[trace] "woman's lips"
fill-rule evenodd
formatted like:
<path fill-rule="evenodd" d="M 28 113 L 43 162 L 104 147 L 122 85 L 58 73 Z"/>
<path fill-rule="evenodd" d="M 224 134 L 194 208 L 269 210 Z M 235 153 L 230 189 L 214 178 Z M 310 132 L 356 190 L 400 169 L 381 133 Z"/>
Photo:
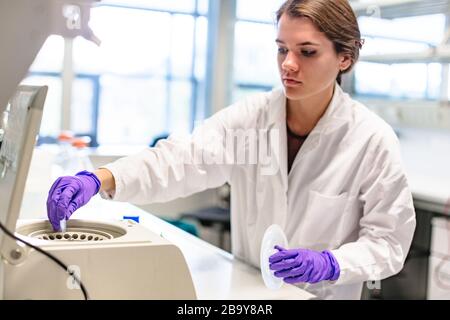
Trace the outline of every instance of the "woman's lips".
<path fill-rule="evenodd" d="M 295 87 L 293 86 L 298 86 L 302 84 L 302 82 L 292 79 L 286 78 L 284 78 L 283 81 L 284 85 L 286 86 Z"/>

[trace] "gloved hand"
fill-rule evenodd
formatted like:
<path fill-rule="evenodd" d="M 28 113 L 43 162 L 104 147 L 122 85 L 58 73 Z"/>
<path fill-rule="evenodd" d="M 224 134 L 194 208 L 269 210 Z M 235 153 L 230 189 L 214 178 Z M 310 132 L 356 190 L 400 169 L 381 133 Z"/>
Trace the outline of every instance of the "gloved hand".
<path fill-rule="evenodd" d="M 100 189 L 101 183 L 95 174 L 87 171 L 82 171 L 73 176 L 65 176 L 57 179 L 52 186 L 49 192 L 47 202 L 47 215 L 55 231 L 60 231 L 60 221 L 64 219 L 68 220 L 74 211 L 86 204 Z"/>
<path fill-rule="evenodd" d="M 275 271 L 274 275 L 283 279 L 287 283 L 293 284 L 301 282 L 316 283 L 325 280 L 329 280 L 333 281 L 338 279 L 340 274 L 340 269 L 337 261 L 330 251 L 319 252 L 306 249 L 293 249 L 287 250 L 279 246 L 275 246 L 276 249 L 280 251 L 269 257 L 270 267 L 271 270 Z"/>

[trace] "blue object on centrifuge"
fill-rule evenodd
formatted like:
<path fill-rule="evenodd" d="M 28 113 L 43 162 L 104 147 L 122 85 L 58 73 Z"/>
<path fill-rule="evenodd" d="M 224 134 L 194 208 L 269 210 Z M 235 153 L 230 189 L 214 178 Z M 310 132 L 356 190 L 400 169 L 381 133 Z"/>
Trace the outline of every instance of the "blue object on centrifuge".
<path fill-rule="evenodd" d="M 123 219 L 126 220 L 132 220 L 138 223 L 139 223 L 139 216 L 123 216 Z"/>

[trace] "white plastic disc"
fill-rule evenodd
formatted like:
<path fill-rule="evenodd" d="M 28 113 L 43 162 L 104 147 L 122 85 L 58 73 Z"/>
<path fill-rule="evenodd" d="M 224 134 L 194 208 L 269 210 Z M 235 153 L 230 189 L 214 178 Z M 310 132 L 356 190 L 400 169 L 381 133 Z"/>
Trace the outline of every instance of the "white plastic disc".
<path fill-rule="evenodd" d="M 275 290 L 280 289 L 283 284 L 283 279 L 275 276 L 270 268 L 269 257 L 278 251 L 273 247 L 276 245 L 286 248 L 288 244 L 286 237 L 283 231 L 279 225 L 273 224 L 265 232 L 262 241 L 261 245 L 260 258 L 260 264 L 262 277 L 265 284 L 269 289 Z"/>

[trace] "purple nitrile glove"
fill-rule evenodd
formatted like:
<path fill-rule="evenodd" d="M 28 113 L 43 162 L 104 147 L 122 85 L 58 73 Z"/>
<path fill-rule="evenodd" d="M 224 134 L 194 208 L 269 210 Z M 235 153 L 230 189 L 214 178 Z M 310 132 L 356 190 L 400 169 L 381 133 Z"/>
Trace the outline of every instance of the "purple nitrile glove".
<path fill-rule="evenodd" d="M 276 245 L 275 248 L 280 251 L 269 257 L 270 267 L 271 270 L 275 271 L 274 275 L 283 279 L 287 283 L 293 284 L 302 282 L 315 283 L 325 280 L 329 280 L 333 281 L 338 279 L 340 274 L 340 268 L 338 262 L 330 251 L 325 251 L 319 252 L 306 249 L 292 249 L 288 250 Z"/>
<path fill-rule="evenodd" d="M 73 176 L 65 176 L 57 179 L 52 186 L 49 192 L 47 202 L 47 215 L 55 231 L 60 231 L 60 221 L 64 219 L 68 220 L 73 213 L 75 211 L 87 203 L 100 189 L 101 183 L 95 174 L 87 171 L 82 171 Z"/>

